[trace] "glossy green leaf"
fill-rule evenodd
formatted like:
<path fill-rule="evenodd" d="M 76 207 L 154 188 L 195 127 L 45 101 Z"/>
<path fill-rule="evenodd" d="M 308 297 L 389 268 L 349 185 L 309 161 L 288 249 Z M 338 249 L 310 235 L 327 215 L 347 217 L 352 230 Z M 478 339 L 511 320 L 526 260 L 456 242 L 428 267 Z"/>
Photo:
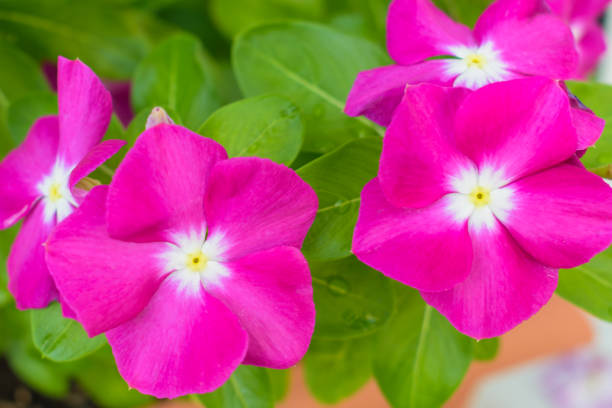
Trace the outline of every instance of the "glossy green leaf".
<path fill-rule="evenodd" d="M 321 16 L 323 11 L 323 0 L 234 0 L 230 1 L 224 0 L 210 0 L 209 5 L 210 13 L 215 23 L 222 32 L 229 37 L 232 37 L 239 32 L 252 26 L 271 20 L 275 21 L 288 18 L 299 19 L 315 19 Z"/>
<path fill-rule="evenodd" d="M 374 350 L 378 351 L 374 359 L 374 375 L 383 393 L 394 408 L 434 408 L 442 406 L 459 384 L 466 372 L 473 355 L 473 344 L 472 340 L 456 331 L 447 320 L 432 308 L 424 303 L 418 292 L 396 283 L 398 301 L 397 312 L 393 319 L 378 336 L 379 341 Z"/>
<path fill-rule="evenodd" d="M 343 113 L 345 100 L 356 76 L 360 71 L 388 64 L 389 60 L 381 48 L 365 40 L 345 34 L 321 25 L 301 22 L 284 22 L 255 27 L 237 36 L 232 51 L 234 70 L 240 87 L 246 96 L 274 93 L 286 97 L 299 107 L 304 118 L 306 129 L 304 150 L 316 152 L 326 152 L 350 140 L 370 134 L 382 133 L 380 128 L 364 118 L 351 118 Z"/>
<path fill-rule="evenodd" d="M 38 91 L 15 100 L 9 105 L 8 112 L 8 127 L 14 141 L 17 145 L 24 139 L 28 131 L 35 121 L 42 116 L 53 115 L 57 114 L 57 95 L 49 91 Z"/>
<path fill-rule="evenodd" d="M 273 391 L 269 374 L 266 368 L 251 366 L 239 366 L 238 368 L 224 385 L 212 393 L 198 395 L 199 400 L 208 408 L 273 408 L 275 400 L 275 395 Z"/>
<path fill-rule="evenodd" d="M 59 0 L 55 1 L 41 0 L 3 0 L 0 4 L 0 36 L 15 39 L 18 46 L 40 60 L 54 61 L 59 54 L 69 58 L 79 58 L 92 67 L 100 77 L 117 78 L 126 78 L 130 76 L 137 63 L 147 52 L 153 39 L 166 35 L 168 31 L 165 27 L 156 22 L 146 13 L 121 7 L 111 7 L 103 2 Z"/>
<path fill-rule="evenodd" d="M 45 309 L 36 309 L 31 311 L 32 336 L 35 347 L 48 359 L 59 362 L 76 360 L 85 356 L 93 352 L 102 346 L 106 341 L 103 335 L 98 336 L 90 339 L 77 321 L 63 317 L 60 304 L 55 302 Z"/>
<path fill-rule="evenodd" d="M 600 318 L 608 321 L 612 321 L 612 247 L 596 256 L 588 263 L 571 270 L 561 270 L 557 289 L 557 293 L 567 300 L 586 310 L 590 313 Z"/>
<path fill-rule="evenodd" d="M 316 218 L 306 238 L 302 250 L 309 260 L 326 260 L 337 259 L 349 256 L 350 252 L 353 232 L 357 219 L 360 203 L 360 195 L 365 184 L 376 177 L 382 145 L 381 139 L 373 137 L 353 141 L 309 163 L 298 170 L 298 174 L 316 190 L 319 201 L 319 207 Z"/>
<path fill-rule="evenodd" d="M 394 298 L 389 279 L 359 261 L 354 256 L 340 260 L 328 262 L 310 262 L 315 304 L 317 312 L 315 331 L 315 337 L 321 339 L 341 339 L 352 338 L 367 335 L 379 329 L 388 320 L 392 313 L 394 305 Z"/>
<path fill-rule="evenodd" d="M 500 340 L 499 338 L 493 338 L 489 339 L 485 339 L 478 341 L 474 341 L 474 358 L 477 360 L 486 361 L 493 360 L 497 355 L 499 350 Z"/>
<path fill-rule="evenodd" d="M 340 341 L 313 340 L 304 361 L 305 379 L 312 394 L 319 400 L 328 404 L 334 404 L 351 395 L 360 389 L 372 375 L 372 337 L 367 336 L 362 338 Z"/>
<path fill-rule="evenodd" d="M 296 158 L 302 144 L 303 127 L 298 108 L 288 100 L 274 95 L 249 98 L 223 107 L 211 115 L 198 131 L 201 135 L 214 139 L 224 146 L 230 157 L 253 156 L 267 158 L 280 163 L 288 165 Z"/>
<path fill-rule="evenodd" d="M 220 102 L 214 86 L 214 70 L 208 57 L 204 52 L 196 38 L 185 34 L 179 34 L 169 38 L 156 47 L 138 66 L 133 77 L 132 102 L 136 112 L 151 106 L 160 106 L 177 114 L 173 118 L 176 123 L 184 125 L 193 130 L 197 130 L 212 112 L 219 107 Z"/>
<path fill-rule="evenodd" d="M 602 135 L 593 147 L 589 148 L 581 160 L 587 168 L 595 168 L 610 164 L 612 164 L 612 106 L 609 102 L 612 98 L 612 86 L 593 82 L 580 82 L 568 81 L 567 84 L 570 90 L 589 108 L 598 116 L 607 121 Z"/>

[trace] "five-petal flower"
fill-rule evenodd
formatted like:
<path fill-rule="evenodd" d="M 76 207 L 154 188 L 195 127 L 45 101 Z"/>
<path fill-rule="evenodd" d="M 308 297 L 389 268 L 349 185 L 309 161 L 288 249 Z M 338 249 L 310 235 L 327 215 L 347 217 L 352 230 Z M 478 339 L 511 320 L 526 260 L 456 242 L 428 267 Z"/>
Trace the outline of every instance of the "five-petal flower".
<path fill-rule="evenodd" d="M 139 138 L 117 170 L 111 185 L 95 187 L 77 210 L 55 229 L 47 245 L 47 262 L 63 298 L 90 335 L 105 333 L 112 348 L 121 374 L 131 387 L 151 395 L 170 398 L 185 394 L 209 392 L 220 386 L 240 363 L 279 368 L 293 366 L 306 352 L 314 327 L 315 314 L 309 268 L 299 248 L 316 214 L 317 198 L 314 192 L 293 170 L 263 158 L 228 158 L 221 145 L 176 125 L 162 123 L 148 129 Z"/>
<path fill-rule="evenodd" d="M 9 289 L 16 299 L 17 307 L 21 309 L 46 307 L 51 300 L 57 299 L 58 293 L 44 261 L 43 244 L 55 226 L 72 212 L 85 192 L 76 187 L 77 183 L 117 151 L 125 142 L 117 140 L 110 140 L 100 143 L 110 120 L 112 107 L 110 95 L 92 71 L 80 61 L 71 61 L 60 57 L 58 61 L 58 99 L 59 115 L 40 118 L 32 126 L 24 142 L 7 156 L 0 164 L 0 227 L 7 228 L 24 218 L 22 227 L 11 249 L 8 261 Z"/>
<path fill-rule="evenodd" d="M 358 222 L 354 234 L 353 251 L 360 260 L 394 279 L 420 290 L 425 301 L 440 311 L 460 331 L 477 339 L 501 335 L 529 317 L 548 301 L 556 286 L 558 268 L 570 268 L 584 263 L 612 242 L 612 189 L 598 177 L 584 169 L 575 157 L 577 138 L 572 123 L 567 95 L 551 79 L 531 78 L 491 84 L 476 91 L 425 84 L 409 87 L 385 136 L 378 177 L 364 187 Z"/>

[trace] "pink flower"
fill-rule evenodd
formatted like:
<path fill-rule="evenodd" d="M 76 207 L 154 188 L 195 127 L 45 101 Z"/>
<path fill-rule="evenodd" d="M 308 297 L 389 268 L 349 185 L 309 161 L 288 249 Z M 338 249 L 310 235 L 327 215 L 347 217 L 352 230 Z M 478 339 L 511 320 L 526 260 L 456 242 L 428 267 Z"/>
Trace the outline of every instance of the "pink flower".
<path fill-rule="evenodd" d="M 551 13 L 544 0 L 498 0 L 488 7 L 476 23 L 474 30 L 453 21 L 433 5 L 430 0 L 394 0 L 390 6 L 387 21 L 387 42 L 389 54 L 397 64 L 360 72 L 347 99 L 345 111 L 350 116 L 364 115 L 384 127 L 390 123 L 395 109 L 401 100 L 407 85 L 430 83 L 447 86 L 463 87 L 474 90 L 490 83 L 531 76 L 541 76 L 557 79 L 567 79 L 574 76 L 578 62 L 578 56 L 570 29 L 559 17 Z M 592 146 L 602 133 L 605 122 L 591 113 L 577 110 L 574 114 L 582 118 L 586 113 L 591 117 L 580 121 L 578 151 Z"/>
<path fill-rule="evenodd" d="M 110 186 L 95 187 L 80 207 L 57 228 L 47 244 L 47 263 L 62 295 L 90 336 L 105 333 L 114 353 L 119 371 L 130 386 L 144 393 L 171 398 L 186 394 L 209 392 L 223 384 L 240 363 L 284 369 L 296 363 L 306 351 L 313 331 L 315 314 L 309 268 L 299 249 L 317 211 L 316 194 L 293 170 L 265 159 L 253 158 L 228 158 L 222 146 L 177 125 L 160 124 L 144 131 L 119 167 Z"/>
<path fill-rule="evenodd" d="M 72 212 L 86 192 L 76 187 L 77 183 L 123 146 L 124 141 L 110 140 L 99 144 L 109 123 L 112 109 L 110 96 L 94 73 L 80 61 L 72 61 L 59 57 L 58 96 L 59 115 L 40 118 L 33 125 L 23 143 L 6 157 L 0 164 L 0 228 L 8 228 L 23 217 L 23 225 L 11 249 L 8 261 L 9 289 L 16 299 L 17 307 L 21 309 L 46 307 L 50 301 L 57 299 L 57 290 L 45 264 L 43 244 L 55 226 Z"/>
<path fill-rule="evenodd" d="M 584 169 L 575 158 L 577 138 L 571 125 L 569 103 L 566 95 L 553 81 L 542 78 L 531 78 L 491 84 L 473 92 L 458 88 L 445 88 L 427 84 L 409 87 L 385 136 L 378 177 L 364 187 L 352 250 L 360 260 L 390 277 L 419 290 L 426 302 L 442 313 L 461 332 L 476 338 L 497 337 L 536 313 L 548 300 L 556 288 L 558 268 L 570 268 L 584 263 L 612 242 L 612 189 L 600 178 Z"/>
<path fill-rule="evenodd" d="M 598 19 L 602 15 L 609 4 L 611 0 L 547 0 L 552 10 L 568 23 L 574 36 L 579 55 L 579 65 L 575 75 L 578 78 L 586 78 L 595 68 L 606 48 L 605 35 L 599 24 Z"/>

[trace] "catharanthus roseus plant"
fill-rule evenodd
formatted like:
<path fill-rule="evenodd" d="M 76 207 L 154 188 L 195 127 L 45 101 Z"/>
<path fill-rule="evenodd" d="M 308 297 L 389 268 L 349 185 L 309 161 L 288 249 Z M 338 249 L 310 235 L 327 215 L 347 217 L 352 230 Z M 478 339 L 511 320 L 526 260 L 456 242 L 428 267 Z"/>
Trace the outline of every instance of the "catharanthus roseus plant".
<path fill-rule="evenodd" d="M 307 350 L 313 330 L 315 314 L 309 268 L 299 249 L 317 209 L 317 199 L 312 189 L 287 167 L 259 158 L 228 158 L 223 146 L 177 125 L 158 124 L 142 134 L 119 167 L 110 186 L 95 187 L 77 211 L 58 226 L 46 246 L 50 271 L 65 301 L 90 335 L 105 333 L 114 353 L 120 373 L 130 386 L 144 393 L 169 398 L 192 393 L 210 392 L 223 384 L 240 363 L 284 369 L 297 363 Z"/>
<path fill-rule="evenodd" d="M 425 301 L 440 311 L 459 331 L 478 339 L 501 335 L 532 315 L 548 301 L 556 287 L 557 269 L 579 266 L 612 243 L 612 189 L 597 176 L 585 170 L 575 157 L 577 138 L 571 123 L 569 104 L 564 92 L 551 80 L 536 78 L 492 84 L 472 93 L 463 89 L 424 85 L 409 87 L 385 136 L 378 177 L 365 186 L 352 249 L 359 259 L 390 277 L 419 290 Z"/>
<path fill-rule="evenodd" d="M 90 69 L 80 61 L 72 61 L 59 57 L 58 62 L 58 98 L 59 114 L 38 119 L 31 128 L 24 142 L 0 163 L 0 227 L 7 228 L 23 218 L 24 222 L 14 243 L 8 261 L 9 287 L 20 309 L 46 307 L 51 300 L 57 299 L 58 293 L 45 265 L 43 244 L 54 227 L 71 213 L 87 192 L 76 184 L 115 153 L 125 142 L 118 140 L 111 140 L 100 143 L 110 120 L 112 107 L 110 96 L 100 81 Z"/>
<path fill-rule="evenodd" d="M 112 7 L 93 1 L 7 0 L 0 2 L 0 252 L 10 272 L 0 272 L 0 379 L 16 375 L 38 404 L 40 393 L 71 408 L 72 401 L 99 407 L 156 407 L 154 398 L 186 397 L 209 408 L 270 408 L 284 398 L 293 407 L 303 382 L 313 398 L 327 404 L 337 403 L 373 381 L 392 408 L 434 408 L 443 406 L 460 384 L 472 361 L 493 359 L 500 343 L 513 342 L 513 336 L 489 339 L 516 328 L 540 310 L 554 292 L 600 318 L 612 321 L 612 247 L 611 131 L 603 125 L 611 119 L 612 86 L 571 80 L 591 74 L 603 48 L 602 11 L 610 0 L 365 0 L 206 0 L 206 7 L 186 0 L 154 6 L 141 1 L 118 2 Z M 57 88 L 49 78 L 59 54 L 75 60 L 59 59 Z M 0 398 L 17 393 L 0 383 Z M 129 148 L 111 157 L 124 142 Z"/>

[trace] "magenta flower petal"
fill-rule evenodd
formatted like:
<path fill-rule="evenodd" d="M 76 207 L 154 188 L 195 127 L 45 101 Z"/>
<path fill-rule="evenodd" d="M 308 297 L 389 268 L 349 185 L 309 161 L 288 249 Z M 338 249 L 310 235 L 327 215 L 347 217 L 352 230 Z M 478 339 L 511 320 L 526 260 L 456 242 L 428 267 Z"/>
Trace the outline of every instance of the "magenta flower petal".
<path fill-rule="evenodd" d="M 122 140 L 106 140 L 93 147 L 71 172 L 69 182 L 69 186 L 72 187 L 78 183 L 78 181 L 87 176 L 117 152 L 124 146 L 126 142 Z"/>
<path fill-rule="evenodd" d="M 465 45 L 472 45 L 474 42 L 471 31 L 467 26 L 454 22 L 428 0 L 395 0 L 390 4 L 387 20 L 387 45 L 390 56 L 397 64 L 407 65 L 422 61 L 430 57 L 449 54 L 448 46 Z"/>
<path fill-rule="evenodd" d="M 496 178 L 505 183 L 565 161 L 575 153 L 577 145 L 577 137 L 570 118 L 568 98 L 565 93 L 554 81 L 542 78 L 529 78 L 525 79 L 491 84 L 468 96 L 458 111 L 456 119 L 457 142 L 461 151 L 467 154 L 478 166 L 481 172 L 491 168 L 503 174 L 496 174 Z"/>
<path fill-rule="evenodd" d="M 59 153 L 64 162 L 70 166 L 77 164 L 103 137 L 109 124 L 112 112 L 112 101 L 110 93 L 105 89 L 102 83 L 92 70 L 79 60 L 74 61 L 58 57 L 58 102 L 60 137 Z"/>
<path fill-rule="evenodd" d="M 57 291 L 53 281 L 47 269 L 44 257 L 44 249 L 43 245 L 51 231 L 55 227 L 55 223 L 45 221 L 44 206 L 42 202 L 38 202 L 33 208 L 25 219 L 17 236 L 11 248 L 7 264 L 7 268 L 9 279 L 8 287 L 15 299 L 17 307 L 21 310 L 32 308 L 44 308 L 53 300 L 57 299 Z"/>
<path fill-rule="evenodd" d="M 238 317 L 243 328 L 247 331 L 249 338 L 249 347 L 243 364 L 250 364 L 280 369 L 294 366 L 307 351 L 314 328 L 315 316 L 310 272 L 306 261 L 300 251 L 293 247 L 278 247 L 265 251 L 251 254 L 226 264 L 230 274 L 223 280 L 222 285 L 211 285 L 209 289 L 210 293 L 225 304 Z"/>
<path fill-rule="evenodd" d="M 515 192 L 513 198 L 514 207 L 505 223 L 510 232 L 523 248 L 540 262 L 558 268 L 571 268 L 587 262 L 597 253 L 607 248 L 612 240 L 612 189 L 599 177 L 581 168 L 565 164 L 521 179 L 510 186 Z"/>
<path fill-rule="evenodd" d="M 226 159 L 227 155 L 222 146 L 210 139 L 205 138 L 180 126 L 161 124 L 146 131 L 142 134 L 117 170 L 111 185 L 108 200 L 108 228 L 110 235 L 116 238 L 144 241 L 167 241 L 172 232 L 203 228 L 205 224 L 204 213 L 204 197 L 211 169 L 216 162 Z"/>
<path fill-rule="evenodd" d="M 219 162 L 212 169 L 204 207 L 211 240 L 223 242 L 223 259 L 232 260 L 253 252 L 257 252 L 278 246 L 288 246 L 301 247 L 303 240 L 315 217 L 318 205 L 317 197 L 313 189 L 291 169 L 266 159 L 252 158 L 235 158 Z"/>
<path fill-rule="evenodd" d="M 432 83 L 442 85 L 450 85 L 454 77 L 445 74 L 445 63 L 438 59 L 408 66 L 394 65 L 377 68 L 359 73 L 347 99 L 345 113 L 350 116 L 365 116 L 381 126 L 388 126 L 390 122 L 395 109 L 402 99 L 407 84 Z"/>
<path fill-rule="evenodd" d="M 391 278 L 421 290 L 432 291 L 440 291 L 449 289 L 466 278 L 470 272 L 472 257 L 472 248 L 466 220 L 455 220 L 449 206 L 449 201 L 445 198 L 423 209 L 412 209 L 393 207 L 385 198 L 376 178 L 364 187 L 358 221 L 354 233 L 352 251 L 360 260 Z"/>
<path fill-rule="evenodd" d="M 204 291 L 182 292 L 177 282 L 169 277 L 161 285 L 149 304 L 138 317 L 110 331 L 106 335 L 113 350 L 119 371 L 130 387 L 159 398 L 173 398 L 187 394 L 210 392 L 222 385 L 242 361 L 247 350 L 248 342 L 247 334 L 241 327 L 237 317 L 218 300 Z"/>
<path fill-rule="evenodd" d="M 556 287 L 558 274 L 556 270 L 549 268 L 534 261 L 519 247 L 502 225 L 496 222 L 492 227 L 471 231 L 474 254 L 471 273 L 466 280 L 448 291 L 439 293 L 422 293 L 424 300 L 445 316 L 457 330 L 469 336 L 479 339 L 493 337 L 503 334 L 534 314 L 550 299 Z"/>
<path fill-rule="evenodd" d="M 572 18 L 588 18 L 590 19 L 599 17 L 603 12 L 610 2 L 610 0 L 547 0 L 547 2 L 556 13 L 569 20 Z"/>
<path fill-rule="evenodd" d="M 556 79 L 565 79 L 573 77 L 577 68 L 579 60 L 574 44 L 574 38 L 568 26 L 559 17 L 549 14 L 542 14 L 527 20 L 510 20 L 499 24 L 486 33 L 486 38 L 493 42 L 510 70 L 527 75 L 536 75 L 550 77 Z"/>
<path fill-rule="evenodd" d="M 24 216 L 33 203 L 41 194 L 37 187 L 42 178 L 50 171 L 55 162 L 59 140 L 58 125 L 58 120 L 56 116 L 49 116 L 37 120 L 30 129 L 24 142 L 7 156 L 0 164 L 0 229 L 8 228 Z"/>
<path fill-rule="evenodd" d="M 423 207 L 439 199 L 442 195 L 451 191 L 449 175 L 474 167 L 473 163 L 456 149 L 454 137 L 454 118 L 457 110 L 470 91 L 462 88 L 445 88 L 433 85 L 424 84 L 408 87 L 403 101 L 397 109 L 396 114 L 388 129 L 384 139 L 379 174 L 380 184 L 388 200 L 396 206 Z M 435 156 L 424 152 L 436 152 Z"/>
<path fill-rule="evenodd" d="M 91 191 L 79 208 L 63 222 L 59 224 L 48 240 L 46 258 L 49 270 L 62 294 L 63 299 L 73 311 L 90 336 L 97 335 L 121 324 L 139 314 L 148 303 L 162 280 L 169 270 L 164 270 L 165 266 L 161 256 L 167 248 L 166 244 L 160 243 L 138 244 L 110 239 L 105 226 L 105 210 L 108 186 L 98 186 Z"/>
<path fill-rule="evenodd" d="M 580 63 L 576 75 L 577 78 L 587 78 L 590 73 L 596 68 L 607 47 L 605 37 L 605 33 L 599 25 L 596 19 L 592 21 L 583 24 L 582 29 L 583 30 L 581 38 L 577 39 L 577 45 L 580 58 Z"/>
<path fill-rule="evenodd" d="M 594 145 L 600 137 L 605 127 L 605 120 L 597 116 L 591 111 L 571 96 L 570 97 L 571 108 L 570 113 L 572 122 L 576 130 L 577 136 L 577 150 L 580 151 L 588 148 Z"/>
<path fill-rule="evenodd" d="M 544 0 L 497 0 L 488 7 L 479 18 L 474 27 L 474 36 L 480 41 L 486 39 L 487 33 L 500 23 L 511 20 L 520 20 L 532 18 L 538 14 L 548 11 L 547 6 Z"/>

